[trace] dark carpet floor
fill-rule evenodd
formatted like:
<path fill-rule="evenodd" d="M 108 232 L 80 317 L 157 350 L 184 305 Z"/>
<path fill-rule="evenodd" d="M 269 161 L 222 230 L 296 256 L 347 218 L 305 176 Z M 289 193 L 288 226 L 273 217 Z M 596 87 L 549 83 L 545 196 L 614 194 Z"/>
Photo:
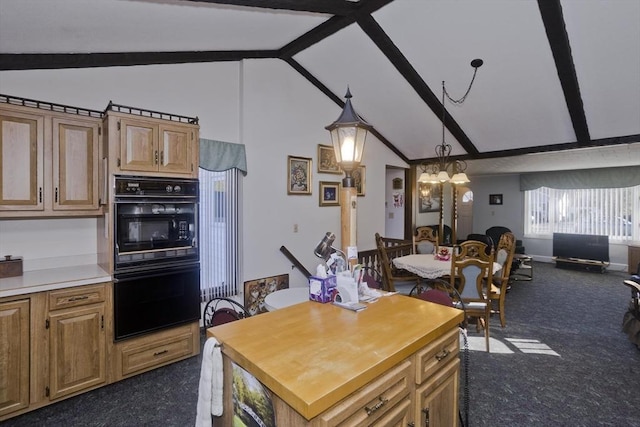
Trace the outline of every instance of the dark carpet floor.
<path fill-rule="evenodd" d="M 640 352 L 621 331 L 621 322 L 630 297 L 629 289 L 621 284 L 628 274 L 609 272 L 604 274 L 559 269 L 550 264 L 534 263 L 534 280 L 530 282 L 516 282 L 507 296 L 506 308 L 507 326 L 502 329 L 497 318 L 491 324 L 492 353 L 485 353 L 483 341 L 473 327 L 469 333 L 471 340 L 480 340 L 479 350 L 469 351 L 469 426 L 640 426 Z M 75 397 L 0 423 L 4 426 L 185 426 L 194 425 L 201 358 L 196 357 Z"/>

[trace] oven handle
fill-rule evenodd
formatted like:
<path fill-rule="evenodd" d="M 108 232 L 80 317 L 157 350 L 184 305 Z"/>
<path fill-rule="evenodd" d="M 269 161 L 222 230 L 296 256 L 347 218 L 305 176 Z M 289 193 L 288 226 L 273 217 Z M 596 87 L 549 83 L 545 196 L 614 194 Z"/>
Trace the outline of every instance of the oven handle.
<path fill-rule="evenodd" d="M 123 272 L 114 271 L 113 282 L 115 283 L 143 278 L 149 278 L 163 276 L 171 274 L 199 271 L 200 267 L 199 261 L 196 263 L 192 263 L 168 267 L 166 265 L 158 268 L 139 268 L 134 270 Z"/>

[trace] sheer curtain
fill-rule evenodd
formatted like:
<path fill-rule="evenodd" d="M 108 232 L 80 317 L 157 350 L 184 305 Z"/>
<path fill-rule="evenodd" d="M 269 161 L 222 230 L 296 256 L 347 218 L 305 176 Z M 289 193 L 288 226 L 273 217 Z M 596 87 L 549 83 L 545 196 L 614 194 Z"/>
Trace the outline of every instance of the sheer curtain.
<path fill-rule="evenodd" d="M 200 167 L 199 171 L 200 191 L 199 225 L 200 233 L 201 283 L 201 298 L 203 302 L 215 297 L 226 297 L 238 294 L 241 250 L 240 232 L 242 176 L 246 174 L 246 158 L 244 145 L 210 140 L 200 139 Z"/>

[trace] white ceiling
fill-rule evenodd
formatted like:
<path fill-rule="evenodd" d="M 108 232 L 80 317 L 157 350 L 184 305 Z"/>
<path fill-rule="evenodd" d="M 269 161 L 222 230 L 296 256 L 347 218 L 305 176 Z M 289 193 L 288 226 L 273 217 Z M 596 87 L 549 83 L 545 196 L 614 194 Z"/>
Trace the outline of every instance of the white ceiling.
<path fill-rule="evenodd" d="M 461 132 L 446 132 L 446 141 L 452 145 L 452 155 L 468 159 L 468 174 L 640 165 L 640 0 L 457 0 L 362 0 L 358 2 L 338 0 L 53 0 L 0 0 L 0 69 L 59 68 L 239 59 L 243 57 L 280 57 L 302 71 L 326 95 L 340 103 L 349 85 L 355 108 L 404 159 L 414 164 L 435 157 L 434 148 L 442 139 L 441 108 L 442 80 L 452 98 L 462 97 L 473 75 L 472 58 L 485 60 L 463 105 L 444 104 Z"/>

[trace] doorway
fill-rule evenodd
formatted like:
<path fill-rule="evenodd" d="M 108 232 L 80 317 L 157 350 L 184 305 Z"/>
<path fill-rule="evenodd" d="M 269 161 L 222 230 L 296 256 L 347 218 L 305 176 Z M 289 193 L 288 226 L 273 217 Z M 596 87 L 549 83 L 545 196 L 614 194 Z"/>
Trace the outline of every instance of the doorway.
<path fill-rule="evenodd" d="M 405 239 L 405 221 L 407 214 L 410 210 L 411 186 L 407 184 L 408 174 L 408 169 L 397 167 L 387 166 L 385 177 L 385 237 L 401 239 Z"/>
<path fill-rule="evenodd" d="M 458 187 L 457 197 L 458 197 L 457 203 L 458 209 L 457 238 L 459 240 L 466 239 L 467 235 L 473 233 L 473 192 L 467 187 Z"/>

